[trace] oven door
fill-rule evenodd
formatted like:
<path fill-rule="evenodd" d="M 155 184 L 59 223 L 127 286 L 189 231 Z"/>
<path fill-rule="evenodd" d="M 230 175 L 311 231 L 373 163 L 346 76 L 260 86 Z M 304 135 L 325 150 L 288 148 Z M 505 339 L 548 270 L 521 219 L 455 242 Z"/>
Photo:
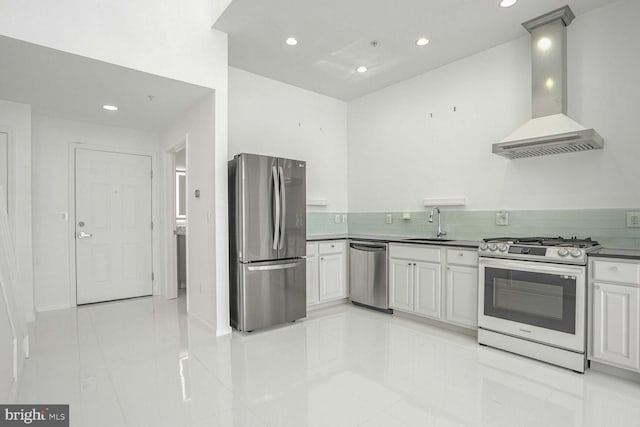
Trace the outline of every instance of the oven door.
<path fill-rule="evenodd" d="M 586 300 L 585 267 L 522 261 L 486 258 L 479 258 L 479 327 L 534 341 L 584 353 L 585 345 L 585 322 Z"/>

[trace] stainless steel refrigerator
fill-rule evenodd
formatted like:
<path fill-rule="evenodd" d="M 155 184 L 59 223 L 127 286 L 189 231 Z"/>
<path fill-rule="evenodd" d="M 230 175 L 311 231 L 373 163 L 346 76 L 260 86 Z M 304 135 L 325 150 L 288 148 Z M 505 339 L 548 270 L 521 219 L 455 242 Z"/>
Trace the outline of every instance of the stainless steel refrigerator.
<path fill-rule="evenodd" d="M 241 331 L 250 331 L 306 317 L 306 199 L 306 162 L 297 160 L 242 153 L 230 160 L 228 170 L 229 180 L 230 317 L 232 326 Z"/>

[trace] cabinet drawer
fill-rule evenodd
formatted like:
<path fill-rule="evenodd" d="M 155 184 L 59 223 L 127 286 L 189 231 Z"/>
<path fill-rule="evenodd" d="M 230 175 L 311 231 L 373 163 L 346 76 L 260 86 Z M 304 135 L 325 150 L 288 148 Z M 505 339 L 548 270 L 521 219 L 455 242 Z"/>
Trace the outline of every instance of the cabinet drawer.
<path fill-rule="evenodd" d="M 345 241 L 330 241 L 328 242 L 320 242 L 318 246 L 319 246 L 319 253 L 324 254 L 343 253 L 345 250 Z"/>
<path fill-rule="evenodd" d="M 593 269 L 593 276 L 595 280 L 608 281 L 635 284 L 640 284 L 640 264 L 608 261 L 597 261 L 597 260 L 592 263 Z"/>
<path fill-rule="evenodd" d="M 447 249 L 447 261 L 449 264 L 453 264 L 469 266 L 478 266 L 478 256 L 477 251 L 464 250 L 454 249 Z"/>
<path fill-rule="evenodd" d="M 306 248 L 306 255 L 309 256 L 313 256 L 317 255 L 317 249 L 318 247 L 317 243 L 307 243 Z"/>
<path fill-rule="evenodd" d="M 441 257 L 440 254 L 441 253 L 440 248 L 412 245 L 401 245 L 393 244 L 389 246 L 389 257 L 409 259 L 420 261 L 433 262 L 440 262 Z"/>

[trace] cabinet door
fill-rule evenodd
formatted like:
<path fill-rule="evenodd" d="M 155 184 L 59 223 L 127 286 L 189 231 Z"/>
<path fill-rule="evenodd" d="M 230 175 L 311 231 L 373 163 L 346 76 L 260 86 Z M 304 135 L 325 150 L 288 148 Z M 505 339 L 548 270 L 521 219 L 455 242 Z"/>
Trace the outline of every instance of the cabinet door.
<path fill-rule="evenodd" d="M 441 317 L 441 264 L 418 262 L 414 264 L 415 275 L 414 296 L 414 313 L 438 319 Z"/>
<path fill-rule="evenodd" d="M 446 307 L 445 320 L 473 328 L 477 328 L 477 313 L 478 303 L 477 299 L 478 289 L 478 268 L 474 267 L 460 266 L 454 266 L 452 265 L 447 268 L 446 287 Z"/>
<path fill-rule="evenodd" d="M 318 266 L 318 256 L 308 256 L 306 260 L 306 297 L 307 305 L 311 305 L 319 303 L 319 286 L 318 273 L 319 275 Z"/>
<path fill-rule="evenodd" d="M 320 256 L 319 265 L 319 287 L 320 293 L 319 297 L 320 301 L 325 301 L 347 297 L 346 288 L 345 267 L 344 269 L 345 259 L 344 254 L 333 254 L 331 255 L 324 255 Z"/>
<path fill-rule="evenodd" d="M 640 370 L 640 354 L 639 343 L 640 326 L 639 322 L 640 302 L 640 288 L 595 282 L 593 292 L 594 297 L 593 316 L 593 358 L 636 370 Z"/>
<path fill-rule="evenodd" d="M 402 259 L 394 259 L 392 257 L 389 261 L 389 303 L 390 307 L 401 311 L 413 312 L 413 267 L 410 261 Z"/>

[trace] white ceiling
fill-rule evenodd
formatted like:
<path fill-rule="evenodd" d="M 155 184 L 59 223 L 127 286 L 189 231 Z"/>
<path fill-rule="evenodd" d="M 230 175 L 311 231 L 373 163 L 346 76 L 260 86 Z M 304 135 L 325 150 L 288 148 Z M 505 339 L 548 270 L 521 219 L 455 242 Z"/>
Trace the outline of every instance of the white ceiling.
<path fill-rule="evenodd" d="M 349 100 L 527 34 L 521 23 L 567 4 L 578 15 L 616 0 L 520 0 L 511 8 L 499 8 L 497 0 L 233 0 L 213 27 L 229 34 L 229 65 L 340 99 Z M 427 46 L 417 47 L 414 42 L 421 37 L 427 37 L 431 41 Z M 296 37 L 300 43 L 292 48 L 283 42 L 290 36 Z M 362 75 L 354 70 L 363 64 L 370 70 Z M 378 42 L 377 48 L 370 45 L 373 40 Z"/>
<path fill-rule="evenodd" d="M 161 131 L 181 116 L 196 102 L 211 91 L 211 89 L 134 70 L 9 38 L 0 36 L 0 99 L 29 104 L 35 113 L 111 126 L 153 131 Z M 102 109 L 103 104 L 111 104 L 119 106 L 118 112 L 109 112 Z M 153 100 L 149 101 L 149 95 L 153 95 Z"/>

